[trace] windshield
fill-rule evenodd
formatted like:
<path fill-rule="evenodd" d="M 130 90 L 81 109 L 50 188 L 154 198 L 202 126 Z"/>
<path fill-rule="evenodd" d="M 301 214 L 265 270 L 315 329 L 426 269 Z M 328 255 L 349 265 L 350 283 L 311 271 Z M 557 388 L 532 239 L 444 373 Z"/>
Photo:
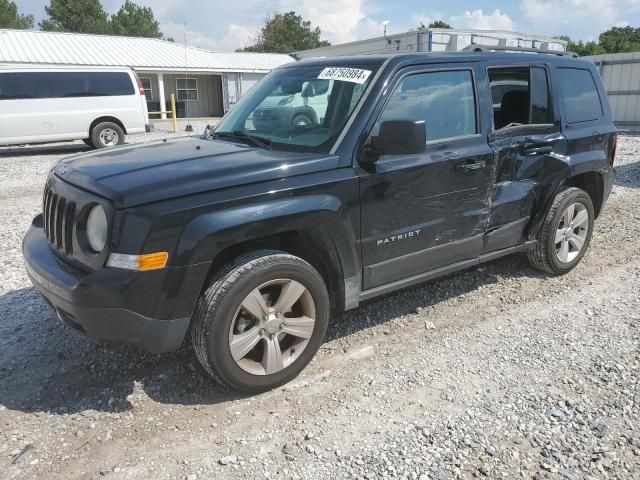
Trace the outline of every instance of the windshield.
<path fill-rule="evenodd" d="M 352 68 L 319 66 L 301 66 L 273 71 L 248 92 L 241 100 L 223 119 L 215 130 L 214 137 L 228 141 L 258 141 L 270 148 L 283 150 L 328 153 L 343 129 L 377 70 L 378 65 L 366 65 Z"/>

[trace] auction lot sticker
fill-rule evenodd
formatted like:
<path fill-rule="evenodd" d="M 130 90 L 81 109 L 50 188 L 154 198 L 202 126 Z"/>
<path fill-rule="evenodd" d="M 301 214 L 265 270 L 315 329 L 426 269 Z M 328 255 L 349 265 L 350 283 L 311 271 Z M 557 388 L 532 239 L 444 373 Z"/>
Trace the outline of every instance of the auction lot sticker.
<path fill-rule="evenodd" d="M 359 84 L 363 84 L 368 78 L 372 71 L 355 68 L 331 67 L 327 67 L 318 75 L 318 79 L 345 81 Z"/>

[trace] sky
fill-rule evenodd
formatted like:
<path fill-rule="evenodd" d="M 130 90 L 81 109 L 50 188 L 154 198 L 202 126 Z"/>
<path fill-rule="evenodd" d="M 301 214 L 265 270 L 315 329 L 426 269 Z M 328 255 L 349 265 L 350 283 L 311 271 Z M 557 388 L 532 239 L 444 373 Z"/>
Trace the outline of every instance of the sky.
<path fill-rule="evenodd" d="M 322 29 L 322 38 L 336 44 L 383 35 L 383 22 L 388 21 L 388 33 L 400 33 L 438 19 L 444 20 L 455 28 L 504 29 L 549 36 L 568 35 L 573 39 L 597 40 L 598 34 L 614 26 L 640 26 L 640 0 L 518 0 L 487 2 L 460 1 L 374 0 L 251 0 L 231 1 L 212 0 L 208 1 L 166 0 L 133 0 L 137 3 L 152 8 L 164 34 L 180 43 L 186 43 L 193 46 L 220 51 L 232 51 L 250 44 L 268 14 L 293 10 Z M 46 16 L 44 7 L 49 4 L 49 0 L 14 0 L 21 13 L 33 13 L 37 23 Z M 101 0 L 105 10 L 110 13 L 116 12 L 125 0 Z"/>

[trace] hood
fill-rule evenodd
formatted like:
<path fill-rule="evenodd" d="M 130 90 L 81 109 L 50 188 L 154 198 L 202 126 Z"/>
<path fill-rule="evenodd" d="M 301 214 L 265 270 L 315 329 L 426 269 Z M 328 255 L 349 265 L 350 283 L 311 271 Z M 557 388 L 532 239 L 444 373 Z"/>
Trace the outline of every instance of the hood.
<path fill-rule="evenodd" d="M 54 169 L 54 173 L 64 181 L 112 200 L 117 209 L 198 193 L 337 168 L 339 158 L 323 154 L 296 153 L 268 150 L 225 141 L 206 140 L 196 137 L 183 137 L 175 139 L 169 139 L 96 151 L 72 157 L 61 162 Z"/>

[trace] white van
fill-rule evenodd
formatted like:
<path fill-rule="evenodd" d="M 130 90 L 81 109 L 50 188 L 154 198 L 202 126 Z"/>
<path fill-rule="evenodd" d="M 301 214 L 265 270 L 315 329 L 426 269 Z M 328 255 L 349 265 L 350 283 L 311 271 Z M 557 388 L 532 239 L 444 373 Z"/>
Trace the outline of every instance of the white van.
<path fill-rule="evenodd" d="M 290 85 L 280 86 L 268 95 L 256 109 L 252 118 L 254 127 L 258 132 L 269 129 L 276 125 L 283 127 L 293 126 L 300 127 L 305 127 L 322 124 L 326 113 L 328 101 L 333 85 L 333 80 L 316 80 L 312 82 L 297 83 L 293 78 Z"/>
<path fill-rule="evenodd" d="M 124 135 L 145 132 L 148 122 L 148 113 L 143 86 L 132 69 L 119 67 L 37 66 L 0 65 L 0 145 L 8 145 L 76 140 L 81 139 L 86 143 L 97 148 L 109 147 L 124 144 Z"/>

